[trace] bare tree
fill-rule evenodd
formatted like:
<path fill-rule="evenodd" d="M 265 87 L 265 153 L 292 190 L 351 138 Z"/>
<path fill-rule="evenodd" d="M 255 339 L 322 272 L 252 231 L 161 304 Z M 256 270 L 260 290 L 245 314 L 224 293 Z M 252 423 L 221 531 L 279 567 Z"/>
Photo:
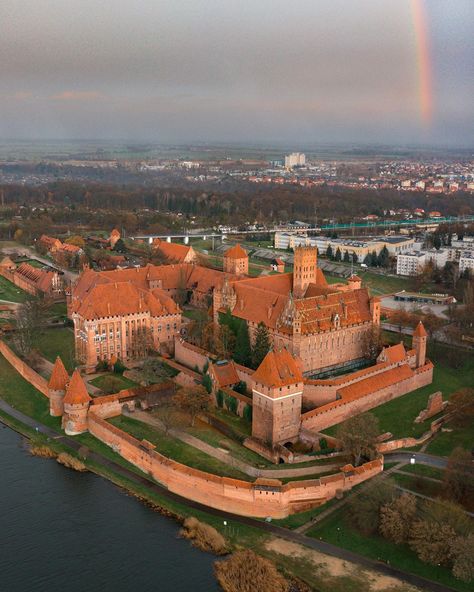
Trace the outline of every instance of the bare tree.
<path fill-rule="evenodd" d="M 185 412 L 189 414 L 190 418 L 190 425 L 194 426 L 196 416 L 200 413 L 207 411 L 210 405 L 210 396 L 206 389 L 201 385 L 196 385 L 192 387 L 185 387 L 176 392 L 173 398 L 174 404 Z"/>
<path fill-rule="evenodd" d="M 337 437 L 341 443 L 343 451 L 350 456 L 354 465 L 359 466 L 364 459 L 372 459 L 376 457 L 377 453 L 376 445 L 379 432 L 378 418 L 370 413 L 364 413 L 359 415 L 352 417 L 338 426 Z"/>

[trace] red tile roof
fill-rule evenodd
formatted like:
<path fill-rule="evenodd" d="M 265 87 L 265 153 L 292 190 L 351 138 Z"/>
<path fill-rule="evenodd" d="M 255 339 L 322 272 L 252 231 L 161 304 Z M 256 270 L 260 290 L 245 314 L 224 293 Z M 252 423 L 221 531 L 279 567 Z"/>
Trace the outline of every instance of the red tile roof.
<path fill-rule="evenodd" d="M 239 383 L 240 380 L 236 370 L 234 362 L 230 360 L 231 361 L 219 362 L 211 364 L 210 369 L 214 376 L 219 387 L 225 387 L 233 385 Z"/>
<path fill-rule="evenodd" d="M 67 388 L 65 397 L 64 398 L 64 404 L 75 405 L 80 404 L 87 403 L 92 399 L 88 393 L 84 382 L 77 368 L 73 373 L 72 377 Z"/>
<path fill-rule="evenodd" d="M 225 251 L 224 256 L 226 258 L 239 259 L 246 258 L 248 257 L 247 252 L 239 245 L 241 244 L 236 244 L 236 245 Z"/>
<path fill-rule="evenodd" d="M 388 347 L 383 348 L 382 353 L 381 351 L 380 357 L 384 359 L 390 363 L 397 363 L 401 362 L 406 359 L 407 354 L 403 343 L 398 343 L 398 344 Z"/>
<path fill-rule="evenodd" d="M 416 337 L 427 337 L 427 333 L 422 322 L 420 320 L 413 334 Z"/>
<path fill-rule="evenodd" d="M 190 252 L 190 250 L 195 251 L 189 246 L 183 245 L 170 242 L 164 241 L 160 239 L 155 239 L 152 244 L 152 248 L 158 251 L 170 262 L 183 263 Z"/>
<path fill-rule="evenodd" d="M 60 357 L 57 355 L 53 368 L 48 384 L 48 388 L 55 390 L 66 390 L 66 387 L 69 381 L 69 376 Z"/>
<path fill-rule="evenodd" d="M 257 383 L 263 384 L 268 387 L 275 388 L 296 384 L 303 381 L 303 375 L 299 364 L 289 351 L 285 347 L 279 351 L 273 351 L 268 352 L 264 359 L 252 376 L 253 380 Z"/>

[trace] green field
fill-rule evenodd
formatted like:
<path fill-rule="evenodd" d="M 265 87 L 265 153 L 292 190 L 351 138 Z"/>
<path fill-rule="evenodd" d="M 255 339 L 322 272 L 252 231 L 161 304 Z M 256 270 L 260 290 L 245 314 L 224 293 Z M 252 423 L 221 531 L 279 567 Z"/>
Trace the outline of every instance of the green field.
<path fill-rule="evenodd" d="M 22 290 L 6 279 L 0 275 L 0 300 L 4 300 L 17 303 L 21 303 L 26 301 L 27 299 L 31 297 L 28 293 Z"/>
<path fill-rule="evenodd" d="M 74 334 L 72 330 L 66 327 L 59 328 L 43 329 L 35 334 L 33 340 L 33 347 L 37 349 L 46 359 L 53 363 L 59 354 L 68 372 L 73 372 L 75 364 Z"/>
<path fill-rule="evenodd" d="M 98 388 L 103 389 L 104 382 L 108 377 L 112 377 L 116 380 L 120 390 L 132 388 L 138 386 L 137 383 L 119 374 L 110 372 L 106 374 L 100 375 L 89 381 L 89 383 Z"/>
<path fill-rule="evenodd" d="M 344 507 L 337 510 L 308 532 L 308 536 L 323 540 L 365 556 L 388 563 L 393 566 L 403 570 L 438 582 L 462 592 L 468 592 L 472 590 L 472 584 L 466 584 L 453 577 L 448 568 L 430 565 L 420 561 L 407 545 L 396 545 L 378 535 L 370 536 L 364 536 L 351 525 L 347 517 L 347 512 Z"/>

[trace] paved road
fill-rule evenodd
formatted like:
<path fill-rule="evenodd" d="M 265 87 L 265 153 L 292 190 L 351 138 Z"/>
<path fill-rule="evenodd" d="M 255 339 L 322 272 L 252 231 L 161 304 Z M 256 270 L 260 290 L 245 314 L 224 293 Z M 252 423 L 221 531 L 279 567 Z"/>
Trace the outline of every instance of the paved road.
<path fill-rule="evenodd" d="M 386 453 L 384 456 L 385 462 L 411 462 L 412 457 L 415 461 L 415 463 L 431 466 L 436 468 L 445 469 L 448 463 L 448 459 L 420 452 L 410 452 L 398 451 L 391 453 Z"/>
<path fill-rule="evenodd" d="M 325 554 L 358 564 L 365 568 L 374 570 L 425 590 L 436 592 L 452 592 L 453 589 L 413 574 L 410 574 L 379 561 L 374 560 L 317 539 L 307 537 L 284 528 L 252 518 L 244 517 L 206 506 L 175 494 L 163 486 L 116 463 L 95 452 L 91 452 L 88 458 L 110 469 L 137 484 L 146 486 L 150 490 L 161 496 L 205 513 L 220 517 L 230 525 L 234 523 L 243 524 L 263 530 L 280 538 L 308 547 Z M 36 421 L 13 408 L 5 402 L 0 399 L 0 409 L 23 423 L 52 438 L 60 441 L 72 449 L 77 451 L 82 447 L 79 442 L 70 437 L 59 434 L 50 428 L 40 425 Z"/>

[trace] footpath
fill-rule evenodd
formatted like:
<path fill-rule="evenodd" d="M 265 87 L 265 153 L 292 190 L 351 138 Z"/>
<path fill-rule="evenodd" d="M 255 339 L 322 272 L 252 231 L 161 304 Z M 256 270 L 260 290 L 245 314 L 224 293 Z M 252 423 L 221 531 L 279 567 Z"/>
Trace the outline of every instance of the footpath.
<path fill-rule="evenodd" d="M 265 531 L 267 533 L 282 539 L 306 546 L 322 553 L 348 561 L 397 579 L 422 589 L 434 592 L 453 592 L 452 588 L 446 586 L 414 574 L 409 573 L 382 562 L 374 560 L 323 541 L 308 537 L 303 534 L 269 523 L 252 518 L 241 516 L 206 506 L 175 494 L 145 475 L 140 475 L 107 458 L 96 452 L 90 452 L 87 458 L 109 469 L 133 483 L 145 487 L 150 491 L 166 499 L 172 500 L 180 504 L 223 519 L 229 524 L 233 523 L 242 524 Z M 73 438 L 59 433 L 52 429 L 40 424 L 35 420 L 10 406 L 4 401 L 0 399 L 0 409 L 25 425 L 49 437 L 61 442 L 72 450 L 79 451 L 81 444 Z"/>

